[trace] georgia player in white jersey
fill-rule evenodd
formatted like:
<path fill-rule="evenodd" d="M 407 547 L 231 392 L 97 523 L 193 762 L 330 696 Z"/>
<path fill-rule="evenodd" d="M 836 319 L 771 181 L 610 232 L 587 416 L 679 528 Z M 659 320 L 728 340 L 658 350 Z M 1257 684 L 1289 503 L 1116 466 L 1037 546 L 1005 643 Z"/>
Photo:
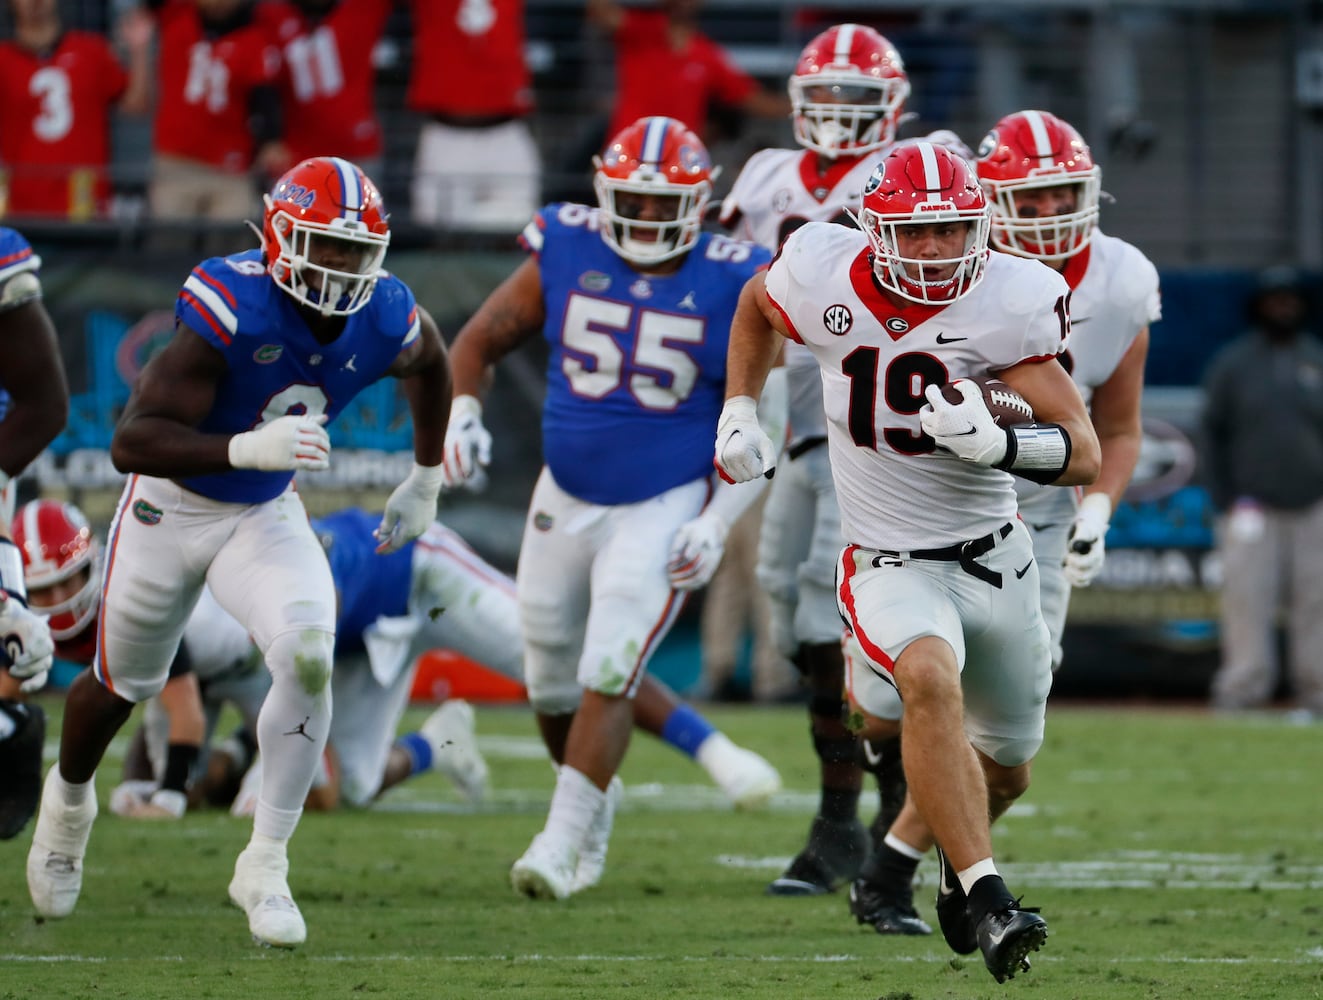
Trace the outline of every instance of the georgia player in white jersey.
<path fill-rule="evenodd" d="M 1017 516 L 1012 473 L 1044 483 L 1088 484 L 1098 475 L 1099 447 L 1080 394 L 1056 360 L 1069 331 L 1068 288 L 1059 274 L 1018 257 L 988 252 L 989 206 L 970 165 L 942 147 L 922 142 L 898 146 L 878 165 L 864 190 L 859 231 L 810 223 L 789 237 L 769 269 L 747 283 L 731 332 L 727 395 L 715 442 L 717 467 L 736 482 L 766 474 L 776 450 L 756 422 L 756 398 L 784 337 L 806 343 L 819 362 L 826 406 L 828 443 L 847 543 L 838 562 L 837 605 L 862 653 L 852 680 L 856 693 L 873 684 L 894 684 L 905 702 L 904 759 L 911 798 L 946 853 L 937 915 L 949 944 L 963 953 L 980 950 L 997 981 L 1012 977 L 1047 937 L 1046 922 L 1011 896 L 992 859 L 990 823 L 1028 788 L 1031 761 L 1041 744 L 1051 675 L 1047 628 L 1042 620 L 1032 542 Z M 995 372 L 1029 401 L 1040 423 L 999 428 L 969 377 Z M 960 402 L 944 400 L 940 387 L 954 381 Z"/>
<path fill-rule="evenodd" d="M 854 879 L 864 862 L 869 838 L 857 817 L 861 778 L 857 738 L 843 724 L 841 626 L 833 590 L 836 558 L 842 545 L 839 511 L 826 450 L 822 389 L 815 358 L 804 346 L 790 342 L 785 345 L 791 435 L 781 473 L 772 485 L 761 528 L 758 577 L 773 606 L 772 628 L 779 649 L 808 680 L 813 747 L 820 760 L 821 802 L 805 846 L 767 890 L 775 895 L 811 895 L 830 891 L 842 879 Z M 878 159 L 893 145 L 911 87 L 900 55 L 886 38 L 868 26 L 846 23 L 825 30 L 806 45 L 788 82 L 797 148 L 760 150 L 748 160 L 722 205 L 720 223 L 735 234 L 776 251 L 789 234 L 810 221 L 854 224 L 847 210 L 856 206 Z M 895 739 L 865 749 L 869 768 L 877 774 L 882 804 L 873 828 L 885 832 L 905 796 Z M 907 902 L 901 901 L 903 925 L 883 932 L 929 933 Z M 969 155 L 952 132 L 939 132 L 928 138 L 960 147 L 956 151 Z M 860 919 L 873 924 L 877 918 L 859 913 Z"/>
<path fill-rule="evenodd" d="M 1054 670 L 1061 666 L 1062 640 L 1071 586 L 1089 586 L 1104 562 L 1104 540 L 1112 510 L 1125 493 L 1138 459 L 1142 438 L 1140 406 L 1150 324 L 1162 318 L 1158 274 L 1153 264 L 1133 245 L 1098 231 L 1100 172 L 1080 134 L 1070 124 L 1045 111 L 1025 110 L 1001 118 L 980 143 L 975 168 L 993 207 L 991 242 L 997 250 L 1042 261 L 1062 274 L 1071 288 L 1072 343 L 1062 359 L 1086 402 L 1103 453 L 1099 479 L 1082 493 L 1017 482 L 1021 515 L 1030 529 L 1042 580 L 1043 613 L 1052 636 Z"/>

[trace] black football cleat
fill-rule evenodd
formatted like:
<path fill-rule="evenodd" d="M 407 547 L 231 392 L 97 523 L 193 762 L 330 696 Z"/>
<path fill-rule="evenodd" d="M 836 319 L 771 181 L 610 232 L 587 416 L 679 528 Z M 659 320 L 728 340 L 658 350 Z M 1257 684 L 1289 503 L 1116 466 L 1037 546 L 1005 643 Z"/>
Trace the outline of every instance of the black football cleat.
<path fill-rule="evenodd" d="M 1036 909 L 1019 908 L 1018 900 L 1008 908 L 988 912 L 977 925 L 977 938 L 987 967 L 999 984 L 1014 977 L 1016 972 L 1030 970 L 1029 952 L 1038 950 L 1046 941 L 1048 934 L 1047 924 Z"/>
<path fill-rule="evenodd" d="M 808 843 L 791 862 L 782 874 L 767 885 L 766 894 L 782 896 L 812 896 L 833 892 L 843 883 L 856 877 L 870 849 L 870 838 L 867 830 L 857 818 L 844 822 L 827 820 L 817 815 L 811 825 Z"/>
<path fill-rule="evenodd" d="M 907 886 L 900 892 L 889 890 L 861 876 L 851 883 L 849 895 L 850 911 L 860 925 L 871 925 L 881 935 L 930 935 L 933 929 L 920 918 L 913 905 L 911 888 Z"/>
<path fill-rule="evenodd" d="M 968 899 L 954 871 L 939 846 L 937 853 L 940 870 L 936 908 L 940 928 L 949 947 L 959 954 L 971 954 L 979 949 L 979 941 L 968 911 Z"/>
<path fill-rule="evenodd" d="M 47 718 L 38 704 L 0 700 L 0 710 L 14 722 L 16 730 L 0 743 L 0 840 L 12 839 L 25 827 L 35 813 L 41 796 L 42 780 L 42 760 Z"/>

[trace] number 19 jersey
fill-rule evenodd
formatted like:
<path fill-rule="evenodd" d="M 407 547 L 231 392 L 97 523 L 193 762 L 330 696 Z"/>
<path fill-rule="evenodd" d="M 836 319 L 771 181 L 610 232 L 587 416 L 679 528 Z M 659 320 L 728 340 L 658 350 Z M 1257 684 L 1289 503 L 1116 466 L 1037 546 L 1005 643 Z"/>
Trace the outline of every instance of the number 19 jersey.
<path fill-rule="evenodd" d="M 1068 327 L 1065 280 L 1038 262 L 992 253 L 983 282 L 954 302 L 935 306 L 897 302 L 876 283 L 865 234 L 826 223 L 809 223 L 789 237 L 767 273 L 767 293 L 784 317 L 794 338 L 808 346 L 820 363 L 830 456 L 846 541 L 870 548 L 905 551 L 943 546 L 989 533 L 1017 516 L 1016 498 L 1010 473 L 962 460 L 938 449 L 920 427 L 918 412 L 926 403 L 925 386 L 1004 370 L 1022 362 L 1053 359 L 1064 348 Z"/>

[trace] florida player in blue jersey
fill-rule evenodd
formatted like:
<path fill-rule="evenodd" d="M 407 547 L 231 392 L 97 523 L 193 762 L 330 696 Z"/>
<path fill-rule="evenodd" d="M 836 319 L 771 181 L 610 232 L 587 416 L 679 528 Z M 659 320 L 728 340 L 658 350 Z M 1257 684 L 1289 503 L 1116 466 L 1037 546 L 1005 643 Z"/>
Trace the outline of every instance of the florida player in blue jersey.
<path fill-rule="evenodd" d="M 687 591 L 707 583 L 720 559 L 727 529 L 760 491 L 721 485 L 714 478 L 709 441 L 721 410 L 728 330 L 743 281 L 768 263 L 769 252 L 751 244 L 699 231 L 714 173 L 704 144 L 678 120 L 656 117 L 641 119 L 613 138 L 597 161 L 595 184 L 599 205 L 554 204 L 542 209 L 520 237 L 532 256 L 496 289 L 459 333 L 451 351 L 456 393 L 444 457 L 448 485 L 467 481 L 490 457 L 491 439 L 483 427 L 477 394 L 489 367 L 521 343 L 540 334 L 549 342 L 548 387 L 542 422 L 544 468 L 535 489 L 522 542 L 516 581 L 529 696 L 551 757 L 561 765 L 546 826 L 511 870 L 513 887 L 533 897 L 563 898 L 600 880 L 619 786 L 616 776 L 631 733 L 632 705 L 650 657 L 679 614 Z"/>
<path fill-rule="evenodd" d="M 135 704 L 160 691 L 190 613 L 204 584 L 255 639 L 273 679 L 257 725 L 265 774 L 250 842 L 238 858 L 229 890 L 259 944 L 292 947 L 306 940 L 306 924 L 289 890 L 287 848 L 327 737 L 331 713 L 330 680 L 335 631 L 335 593 L 327 563 L 293 484 L 295 471 L 327 469 L 331 444 L 324 426 L 363 388 L 388 374 L 401 379 L 412 413 L 415 463 L 409 476 L 389 497 L 377 535 L 384 555 L 424 532 L 434 518 L 450 392 L 449 368 L 439 332 L 403 282 L 381 269 L 390 236 L 385 212 L 374 184 L 354 165 L 337 157 L 305 160 L 280 179 L 267 199 L 261 249 L 206 260 L 190 273 L 176 302 L 176 334 L 139 376 L 111 442 L 116 468 L 131 473 L 110 530 L 104 572 L 96 659 L 68 691 L 59 763 L 49 771 L 26 869 L 37 912 L 49 918 L 70 915 L 81 890 L 82 860 L 96 811 L 93 777 L 107 745 Z"/>
<path fill-rule="evenodd" d="M 40 260 L 22 234 L 0 226 L 0 840 L 14 837 L 26 824 L 37 807 L 45 718 L 40 706 L 23 702 L 21 692 L 37 690 L 45 683 L 52 660 L 53 641 L 44 618 L 28 611 L 21 554 L 10 539 L 9 525 L 14 511 L 14 480 L 63 429 L 68 415 L 69 397 L 55 330 L 44 306 L 39 276 Z"/>

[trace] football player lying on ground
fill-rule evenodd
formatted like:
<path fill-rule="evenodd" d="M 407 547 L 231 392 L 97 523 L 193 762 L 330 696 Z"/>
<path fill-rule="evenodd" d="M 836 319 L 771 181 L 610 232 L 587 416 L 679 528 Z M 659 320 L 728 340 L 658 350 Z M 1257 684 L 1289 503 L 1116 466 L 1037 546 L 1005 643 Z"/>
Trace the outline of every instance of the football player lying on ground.
<path fill-rule="evenodd" d="M 372 532 L 380 517 L 356 508 L 312 521 L 329 559 L 339 601 L 333 686 L 334 714 L 325 765 L 307 800 L 307 808 L 330 809 L 341 803 L 362 807 L 403 780 L 436 767 L 468 798 L 476 802 L 485 795 L 489 771 L 476 745 L 472 707 L 461 701 L 446 701 L 414 732 L 395 737 L 412 688 L 418 654 L 432 648 L 447 648 L 517 681 L 522 681 L 522 651 L 513 581 L 484 561 L 452 530 L 437 522 L 418 540 L 387 556 L 376 556 Z M 635 704 L 636 725 L 696 760 L 737 808 L 756 808 L 781 788 L 779 774 L 762 756 L 736 745 L 659 682 L 649 678 Z M 266 677 L 265 671 L 253 669 L 253 655 L 234 656 L 235 648 L 251 646 L 244 630 L 212 601 L 202 600 L 190 621 L 183 645 L 202 681 L 203 694 L 244 676 Z M 132 814 L 134 800 L 152 796 L 162 772 L 144 765 L 162 758 L 166 734 L 162 719 L 149 717 L 134 743 L 144 739 L 149 750 L 126 775 L 126 786 L 112 798 L 112 808 Z M 195 788 L 194 799 L 217 803 L 235 795 L 235 772 L 242 774 L 251 762 L 251 739 L 230 738 L 210 753 L 209 777 Z M 234 807 L 237 812 L 249 811 L 256 799 L 258 769 L 253 770 Z M 212 726 L 219 702 L 207 708 Z M 190 643 L 191 634 L 206 640 Z"/>

